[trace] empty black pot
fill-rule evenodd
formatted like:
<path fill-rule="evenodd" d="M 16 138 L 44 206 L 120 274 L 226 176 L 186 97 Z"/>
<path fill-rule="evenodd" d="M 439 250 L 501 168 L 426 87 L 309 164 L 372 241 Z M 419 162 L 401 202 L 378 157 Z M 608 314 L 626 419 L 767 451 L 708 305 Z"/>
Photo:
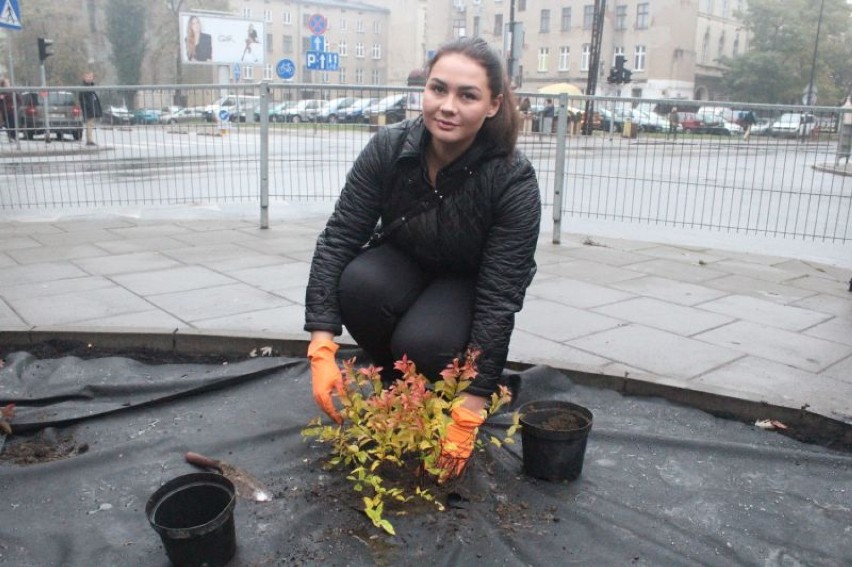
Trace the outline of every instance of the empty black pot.
<path fill-rule="evenodd" d="M 235 505 L 235 488 L 227 478 L 215 473 L 194 473 L 178 477 L 161 486 L 151 497 L 146 506 L 146 514 L 151 525 L 160 536 L 168 557 L 175 567 L 222 567 L 228 563 L 235 553 L 236 541 L 233 513 Z"/>
<path fill-rule="evenodd" d="M 587 408 L 568 402 L 551 400 L 529 402 L 519 409 L 520 415 L 523 460 L 525 473 L 533 477 L 552 481 L 563 480 L 574 480 L 581 475 L 588 436 L 592 426 L 593 415 Z"/>

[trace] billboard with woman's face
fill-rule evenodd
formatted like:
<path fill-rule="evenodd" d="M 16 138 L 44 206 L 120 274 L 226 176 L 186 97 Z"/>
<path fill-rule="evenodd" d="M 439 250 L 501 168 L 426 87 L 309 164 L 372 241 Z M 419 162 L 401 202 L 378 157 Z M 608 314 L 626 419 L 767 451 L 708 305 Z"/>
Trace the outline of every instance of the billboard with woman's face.
<path fill-rule="evenodd" d="M 249 64 L 265 64 L 265 38 L 263 22 L 188 13 L 180 13 L 181 55 L 183 63 L 226 64 L 242 63 Z"/>

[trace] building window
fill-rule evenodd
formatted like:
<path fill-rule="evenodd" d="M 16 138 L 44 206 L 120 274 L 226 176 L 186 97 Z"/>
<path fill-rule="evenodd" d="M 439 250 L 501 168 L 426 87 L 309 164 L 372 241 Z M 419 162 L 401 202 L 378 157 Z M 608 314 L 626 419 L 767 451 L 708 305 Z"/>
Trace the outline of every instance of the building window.
<path fill-rule="evenodd" d="M 345 31 L 348 29 L 347 26 L 347 22 L 345 18 L 341 18 L 339 22 L 339 30 L 341 31 Z"/>
<path fill-rule="evenodd" d="M 272 11 L 270 10 L 264 10 L 264 22 L 272 23 Z"/>
<path fill-rule="evenodd" d="M 525 11 L 526 9 L 526 0 L 518 0 L 518 2 L 517 7 L 519 12 Z"/>
<path fill-rule="evenodd" d="M 702 63 L 706 63 L 708 59 L 710 38 L 710 33 L 709 28 L 705 31 L 703 39 L 701 52 L 700 56 L 700 60 Z"/>
<path fill-rule="evenodd" d="M 372 59 L 377 60 L 381 59 L 381 45 L 377 43 L 372 44 Z"/>
<path fill-rule="evenodd" d="M 288 25 L 292 25 L 292 16 L 291 12 L 285 12 L 284 11 L 282 20 L 283 24 Z"/>
<path fill-rule="evenodd" d="M 720 58 L 724 56 L 725 45 L 726 41 L 725 40 L 725 36 L 724 31 L 720 36 L 718 42 L 718 53 L 717 57 Z"/>
<path fill-rule="evenodd" d="M 594 5 L 585 5 L 583 9 L 583 29 L 587 30 L 591 30 L 593 28 L 594 18 Z"/>
<path fill-rule="evenodd" d="M 634 51 L 634 71 L 644 71 L 646 62 L 646 47 L 643 45 L 636 45 Z"/>
<path fill-rule="evenodd" d="M 550 33 L 550 9 L 542 9 L 540 13 L 540 33 Z"/>
<path fill-rule="evenodd" d="M 649 3 L 641 3 L 637 5 L 637 12 L 636 29 L 647 29 L 649 25 Z"/>
<path fill-rule="evenodd" d="M 457 18 L 453 20 L 453 37 L 457 38 L 466 37 L 466 20 L 463 18 Z"/>
<path fill-rule="evenodd" d="M 559 54 L 558 71 L 568 71 L 570 68 L 570 46 L 561 46 L 559 49 Z"/>
<path fill-rule="evenodd" d="M 346 67 L 340 66 L 339 69 L 339 82 L 344 85 L 347 81 Z"/>
<path fill-rule="evenodd" d="M 361 68 L 357 68 L 355 71 L 355 83 L 358 84 L 363 84 L 364 82 L 364 70 Z"/>
<path fill-rule="evenodd" d="M 331 81 L 330 80 L 329 72 L 325 71 L 321 73 L 321 82 L 327 84 Z"/>
<path fill-rule="evenodd" d="M 293 37 L 285 34 L 282 38 L 282 50 L 284 54 L 293 54 Z"/>
<path fill-rule="evenodd" d="M 251 19 L 252 17 L 252 12 L 251 8 L 248 8 L 244 7 L 242 11 L 243 18 L 246 19 Z"/>
<path fill-rule="evenodd" d="M 338 53 L 340 57 L 346 57 L 348 54 L 348 48 L 347 43 L 344 39 L 338 43 Z"/>
<path fill-rule="evenodd" d="M 376 20 L 374 21 L 373 22 L 373 33 L 377 34 L 381 33 L 381 21 L 377 20 Z"/>
<path fill-rule="evenodd" d="M 628 9 L 627 5 L 616 5 L 615 28 L 617 30 L 623 30 L 627 29 L 627 19 Z"/>
<path fill-rule="evenodd" d="M 503 14 L 496 14 L 494 21 L 494 29 L 493 34 L 497 36 L 501 36 L 503 32 Z"/>
<path fill-rule="evenodd" d="M 311 41 L 311 37 L 303 37 L 302 40 L 302 45 L 301 52 L 304 53 L 312 49 Z"/>
<path fill-rule="evenodd" d="M 360 42 L 357 42 L 355 46 L 355 57 L 358 58 L 363 58 L 364 56 L 364 44 Z"/>
<path fill-rule="evenodd" d="M 588 71 L 590 66 L 591 44 L 582 44 L 581 61 L 581 71 Z"/>
<path fill-rule="evenodd" d="M 478 16 L 474 16 L 473 21 L 473 37 L 480 37 L 481 35 L 481 30 L 480 17 Z"/>
<path fill-rule="evenodd" d="M 739 49 L 740 41 L 739 36 L 738 34 L 735 38 L 733 45 L 733 57 L 737 57 L 739 54 Z"/>
<path fill-rule="evenodd" d="M 273 36 L 271 33 L 267 33 L 269 34 L 266 34 L 266 52 L 268 53 L 272 53 L 273 51 Z"/>
<path fill-rule="evenodd" d="M 364 33 L 364 23 L 362 19 L 358 19 L 357 21 L 356 19 L 356 33 Z"/>
<path fill-rule="evenodd" d="M 729 4 L 728 0 L 722 0 L 721 15 L 724 18 L 728 18 L 730 14 L 729 8 Z"/>
<path fill-rule="evenodd" d="M 570 31 L 571 25 L 571 7 L 563 7 L 561 10 L 561 23 L 560 27 L 561 31 Z"/>
<path fill-rule="evenodd" d="M 537 72 L 547 72 L 548 68 L 548 64 L 549 48 L 543 47 L 538 49 L 538 63 Z"/>
<path fill-rule="evenodd" d="M 624 56 L 625 52 L 625 48 L 623 46 L 619 46 L 614 48 L 613 54 L 612 65 L 615 66 L 617 58 L 619 55 Z"/>
<path fill-rule="evenodd" d="M 253 78 L 253 66 L 249 65 L 243 65 L 242 68 L 242 77 L 246 80 L 252 80 Z"/>
<path fill-rule="evenodd" d="M 372 73 L 372 83 L 373 85 L 377 85 L 381 84 L 381 74 L 380 69 L 373 69 L 371 75 Z"/>
<path fill-rule="evenodd" d="M 273 77 L 273 68 L 271 64 L 266 64 L 264 67 L 263 75 L 263 79 L 266 80 L 271 80 Z"/>

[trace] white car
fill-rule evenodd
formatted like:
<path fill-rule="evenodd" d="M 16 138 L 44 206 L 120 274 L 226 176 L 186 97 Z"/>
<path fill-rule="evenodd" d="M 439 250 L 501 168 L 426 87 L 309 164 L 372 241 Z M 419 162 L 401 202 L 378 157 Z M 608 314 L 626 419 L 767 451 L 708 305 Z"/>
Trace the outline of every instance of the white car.
<path fill-rule="evenodd" d="M 318 120 L 318 116 L 323 113 L 327 113 L 328 102 L 320 99 L 307 99 L 299 101 L 296 105 L 289 108 L 284 112 L 285 120 L 292 123 L 309 122 L 314 122 Z"/>
<path fill-rule="evenodd" d="M 807 113 L 785 113 L 779 119 L 772 123 L 769 129 L 770 135 L 777 137 L 794 138 L 796 137 L 805 138 L 809 137 L 815 128 L 815 118 L 813 114 Z"/>
<path fill-rule="evenodd" d="M 161 114 L 158 121 L 162 124 L 173 124 L 197 121 L 204 121 L 204 113 L 202 109 L 196 108 L 181 108 L 171 112 Z"/>

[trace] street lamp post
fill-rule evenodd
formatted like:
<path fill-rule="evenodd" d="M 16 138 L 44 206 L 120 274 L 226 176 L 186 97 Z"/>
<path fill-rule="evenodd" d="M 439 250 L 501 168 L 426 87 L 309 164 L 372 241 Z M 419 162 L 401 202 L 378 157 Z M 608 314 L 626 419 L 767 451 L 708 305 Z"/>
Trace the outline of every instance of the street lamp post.
<path fill-rule="evenodd" d="M 811 106 L 814 104 L 815 76 L 816 61 L 823 14 L 825 0 L 821 0 L 820 12 L 819 13 L 812 63 L 809 83 L 807 88 L 806 105 Z"/>

